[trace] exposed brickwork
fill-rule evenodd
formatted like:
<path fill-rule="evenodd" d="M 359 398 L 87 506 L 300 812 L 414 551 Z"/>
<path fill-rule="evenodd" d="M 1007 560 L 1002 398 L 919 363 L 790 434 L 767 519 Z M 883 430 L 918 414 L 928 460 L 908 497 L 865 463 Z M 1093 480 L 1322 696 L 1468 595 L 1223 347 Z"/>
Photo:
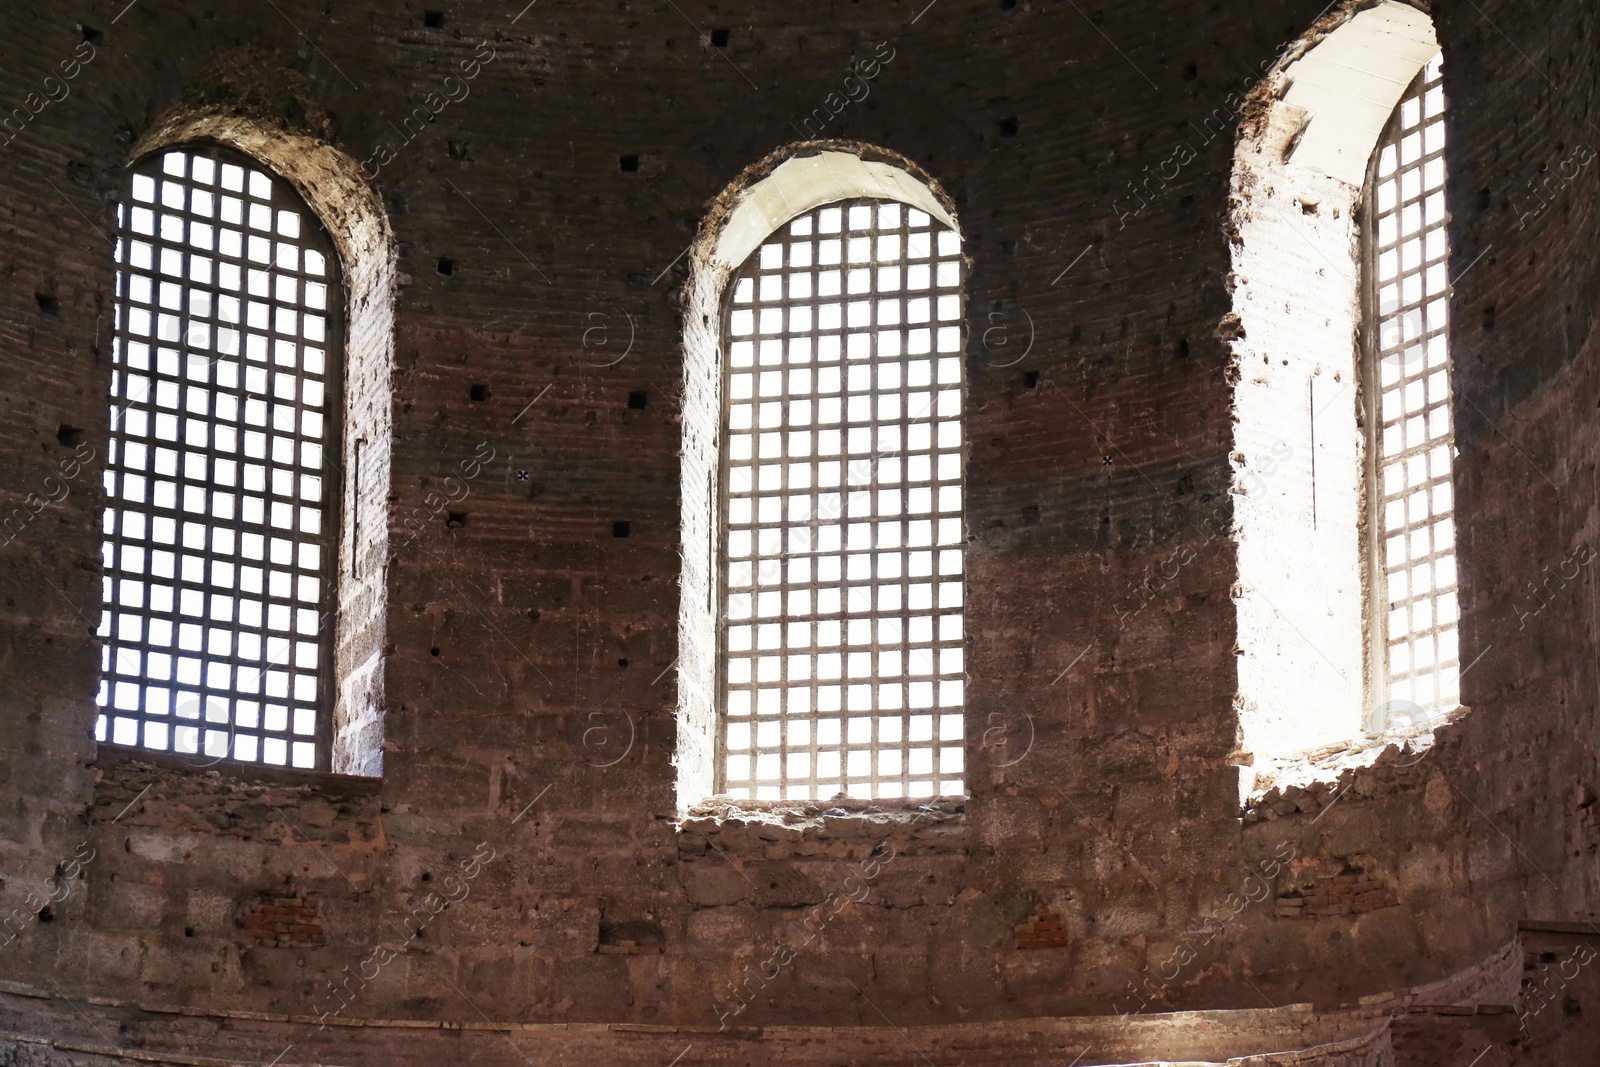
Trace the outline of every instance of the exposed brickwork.
<path fill-rule="evenodd" d="M 1070 941 L 1069 930 L 1048 908 L 1041 908 L 1029 914 L 1025 921 L 1014 928 L 1015 946 L 1019 949 L 1035 949 L 1067 946 Z"/>
<path fill-rule="evenodd" d="M 100 501 L 93 467 L 0 550 L 0 869 L 12 907 L 87 842 L 96 855 L 68 895 L 0 952 L 0 976 L 71 996 L 303 1019 L 261 1025 L 228 1054 L 257 1063 L 371 1061 L 373 1032 L 402 1060 L 420 1031 L 366 1019 L 449 1027 L 452 1057 L 519 1063 L 504 1033 L 463 1029 L 497 1019 L 557 1046 L 598 1034 L 601 1062 L 667 1064 L 690 1042 L 697 1056 L 874 1063 L 914 1060 L 896 1027 L 936 1027 L 943 1062 L 1065 1062 L 1098 1040 L 1061 1017 L 1106 1015 L 1126 988 L 1167 965 L 1161 1011 L 1341 1003 L 1443 979 L 1504 944 L 1518 917 L 1591 915 L 1600 890 L 1583 800 L 1562 820 L 1572 781 L 1600 783 L 1593 567 L 1532 602 L 1521 593 L 1600 535 L 1600 228 L 1592 163 L 1530 215 L 1526 184 L 1591 137 L 1600 11 L 1573 0 L 1434 5 L 1448 62 L 1463 650 L 1469 713 L 1421 753 L 1393 748 L 1328 788 L 1276 790 L 1240 814 L 1232 393 L 1229 213 L 1231 134 L 1208 141 L 1137 217 L 1123 219 L 1127 188 L 1320 13 L 1323 0 L 1085 6 L 943 0 L 923 14 L 881 4 L 605 7 L 546 0 L 527 10 L 442 6 L 436 26 L 417 8 L 362 0 L 192 7 L 68 1 L 15 10 L 0 41 L 0 118 L 90 35 L 99 55 L 0 152 L 0 510 L 22 507 L 84 442 L 103 456 L 113 256 L 101 237 L 129 150 L 173 114 L 244 112 L 259 130 L 322 138 L 358 162 L 485 40 L 498 56 L 367 184 L 393 232 L 392 305 L 375 282 L 362 347 L 392 337 L 392 352 L 362 365 L 370 419 L 393 415 L 369 462 L 391 473 L 361 513 L 389 507 L 394 560 L 373 567 L 351 611 L 368 625 L 346 647 L 359 714 L 339 727 L 381 779 L 292 781 L 125 762 L 88 740 L 98 671 Z M 682 450 L 707 447 L 706 427 L 683 425 L 684 347 L 707 329 L 683 255 L 721 194 L 786 143 L 848 67 L 887 39 L 898 52 L 827 132 L 905 154 L 955 201 L 972 264 L 968 287 L 968 798 L 938 821 L 835 809 L 677 822 L 678 660 L 703 672 L 705 648 L 679 641 L 680 581 L 704 562 L 682 556 Z M 1369 856 L 1399 903 L 1293 923 L 1227 899 L 1286 844 L 1299 856 Z M 242 899 L 314 896 L 325 947 L 266 951 L 237 924 Z M 63 1002 L 25 996 L 3 1027 L 103 1045 Z M 366 966 L 331 1046 L 300 1045 L 326 986 Z M 1073 936 L 1055 952 L 1017 952 L 1016 931 L 1042 899 Z M 1255 1051 L 1372 1040 L 1373 1015 L 1344 1030 L 1309 1021 Z M 436 511 L 427 501 L 483 440 L 495 449 L 464 502 Z M 1216 1056 L 1241 1050 L 1129 1041 L 1093 1055 Z M 444 880 L 485 840 L 499 851 L 444 904 Z M 126 1043 L 185 1046 L 128 1008 Z M 660 953 L 603 952 L 653 943 L 623 931 L 635 921 L 660 927 Z M 1233 916 L 1201 947 L 1183 931 L 1217 914 Z M 715 1039 L 730 985 L 751 997 Z M 1175 1025 L 1155 1017 L 1111 1020 L 1138 1035 Z M 806 1026 L 867 1031 L 828 1045 Z M 1050 1017 L 1045 1046 L 1016 1020 Z"/>
<path fill-rule="evenodd" d="M 1285 918 L 1309 918 L 1354 915 L 1399 905 L 1400 901 L 1388 878 L 1378 872 L 1365 870 L 1364 864 L 1372 861 L 1357 858 L 1346 860 L 1309 860 L 1290 863 L 1288 873 L 1280 876 L 1278 892 L 1275 899 L 1275 915 Z"/>
<path fill-rule="evenodd" d="M 319 903 L 316 897 L 260 895 L 244 904 L 239 920 L 246 937 L 266 947 L 293 948 L 319 947 L 327 943 L 319 918 Z"/>

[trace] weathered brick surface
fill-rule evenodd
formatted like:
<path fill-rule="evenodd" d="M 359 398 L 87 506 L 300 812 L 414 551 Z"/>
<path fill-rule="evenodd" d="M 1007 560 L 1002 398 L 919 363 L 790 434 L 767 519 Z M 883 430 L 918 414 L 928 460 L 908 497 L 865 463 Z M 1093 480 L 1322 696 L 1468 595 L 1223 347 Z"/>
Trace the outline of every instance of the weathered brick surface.
<path fill-rule="evenodd" d="M 1390 881 L 1379 872 L 1367 870 L 1364 865 L 1372 861 L 1359 857 L 1334 860 L 1316 858 L 1290 864 L 1288 872 L 1280 877 L 1275 903 L 1275 915 L 1285 918 L 1309 918 L 1356 915 L 1382 908 L 1398 906 L 1400 902 Z"/>
<path fill-rule="evenodd" d="M 1046 907 L 1029 914 L 1026 920 L 1014 928 L 1015 944 L 1018 949 L 1032 949 L 1062 947 L 1069 943 L 1069 933 L 1065 925 Z"/>
<path fill-rule="evenodd" d="M 305 948 L 322 946 L 327 943 L 319 919 L 318 900 L 314 897 L 264 895 L 244 905 L 239 922 L 246 936 L 260 945 L 283 948 Z"/>
<path fill-rule="evenodd" d="M 127 767 L 88 740 L 98 667 L 99 503 L 94 470 L 0 549 L 0 889 L 41 884 L 86 836 L 97 853 L 72 892 L 0 953 L 0 975 L 81 995 L 313 1017 L 368 959 L 341 1019 L 472 1019 L 469 1002 L 494 1020 L 711 1026 L 743 989 L 738 1025 L 835 1024 L 906 1025 L 1108 1011 L 1285 841 L 1306 856 L 1373 856 L 1399 904 L 1296 923 L 1247 907 L 1162 990 L 1159 1009 L 1340 1002 L 1449 975 L 1503 942 L 1520 915 L 1587 916 L 1600 893 L 1583 803 L 1561 816 L 1572 778 L 1597 783 L 1593 573 L 1526 593 L 1598 531 L 1595 168 L 1582 169 L 1535 214 L 1526 186 L 1592 136 L 1595 10 L 1568 0 L 1436 6 L 1448 67 L 1463 636 L 1468 714 L 1423 758 L 1394 753 L 1327 790 L 1285 791 L 1239 818 L 1227 359 L 1229 138 L 1216 138 L 1137 219 L 1118 220 L 1127 185 L 1320 12 L 1321 0 L 1085 7 L 944 0 L 923 14 L 871 4 L 605 8 L 548 0 L 525 11 L 446 5 L 434 27 L 419 8 L 370 3 L 188 6 L 73 1 L 13 11 L 0 44 L 0 109 L 16 106 L 90 33 L 96 58 L 0 152 L 0 506 L 18 507 L 82 440 L 103 453 L 112 260 L 104 239 L 128 148 L 174 107 L 215 106 L 328 140 L 357 161 L 395 145 L 373 182 L 397 242 L 390 516 L 395 554 L 383 576 L 382 698 L 383 779 L 367 787 Z M 883 39 L 898 56 L 827 132 L 904 152 L 951 192 L 969 251 L 969 799 L 936 824 L 819 811 L 785 820 L 676 825 L 675 725 L 680 513 L 683 252 L 712 201 Z M 315 898 L 324 947 L 266 949 L 235 922 L 261 896 Z M 461 99 L 402 146 L 395 126 L 485 39 L 496 53 Z M 496 450 L 466 499 L 401 543 L 404 522 L 483 440 Z M 1056 952 L 1018 952 L 1014 931 L 1045 904 L 1069 935 Z M 774 978 L 766 960 L 816 932 Z M 405 937 L 404 951 L 377 967 L 375 950 Z M 880 1061 L 907 1054 L 887 1031 Z M 376 722 L 343 724 L 376 744 Z"/>

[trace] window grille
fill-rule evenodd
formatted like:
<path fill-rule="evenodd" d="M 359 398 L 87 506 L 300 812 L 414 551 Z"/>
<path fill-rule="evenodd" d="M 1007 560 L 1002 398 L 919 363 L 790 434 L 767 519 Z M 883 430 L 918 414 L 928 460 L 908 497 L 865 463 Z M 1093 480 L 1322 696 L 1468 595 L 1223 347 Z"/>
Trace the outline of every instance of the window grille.
<path fill-rule="evenodd" d="M 1368 182 L 1366 258 L 1369 333 L 1366 366 L 1370 551 L 1373 601 L 1370 618 L 1376 700 L 1414 703 L 1427 716 L 1456 707 L 1459 695 L 1458 610 L 1451 471 L 1454 452 L 1446 313 L 1448 300 L 1443 98 L 1440 56 L 1435 56 L 1406 91 L 1380 141 Z"/>
<path fill-rule="evenodd" d="M 795 218 L 765 242 L 736 276 L 727 310 L 720 512 L 721 594 L 721 718 L 718 792 L 736 799 L 910 798 L 964 794 L 963 654 L 963 273 L 959 236 L 921 211 L 894 201 L 860 199 L 827 205 Z"/>
<path fill-rule="evenodd" d="M 118 214 L 117 269 L 103 550 L 102 672 L 96 740 L 151 750 L 310 769 L 327 769 L 333 689 L 331 671 L 337 558 L 343 292 L 333 248 L 321 225 L 289 184 L 243 156 L 203 145 L 158 153 L 134 167 Z"/>

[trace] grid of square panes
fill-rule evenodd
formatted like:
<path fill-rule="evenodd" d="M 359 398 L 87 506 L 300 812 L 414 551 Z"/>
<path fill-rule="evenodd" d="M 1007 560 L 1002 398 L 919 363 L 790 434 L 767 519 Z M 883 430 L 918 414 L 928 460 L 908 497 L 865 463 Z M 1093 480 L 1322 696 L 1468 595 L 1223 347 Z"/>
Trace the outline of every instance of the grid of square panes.
<path fill-rule="evenodd" d="M 134 168 L 120 212 L 103 555 L 102 668 L 96 740 L 158 751 L 310 769 L 325 768 L 337 492 L 338 370 L 342 294 L 328 238 L 290 186 L 238 156 L 197 147 L 163 152 Z"/>
<path fill-rule="evenodd" d="M 856 200 L 824 206 L 794 219 L 762 244 L 736 278 L 728 310 L 722 508 L 722 792 L 737 799 L 915 798 L 964 793 L 963 648 L 963 274 L 959 236 L 920 210 L 889 200 Z"/>
<path fill-rule="evenodd" d="M 1374 626 L 1381 631 L 1386 684 L 1380 699 L 1410 701 L 1428 712 L 1449 710 L 1459 704 L 1458 610 L 1451 471 L 1454 452 L 1451 412 L 1451 365 L 1445 332 L 1448 297 L 1443 98 L 1440 57 L 1434 57 L 1408 89 L 1379 145 L 1369 197 L 1376 229 L 1372 249 L 1377 320 L 1371 356 L 1377 363 L 1369 377 L 1378 390 L 1378 417 L 1373 422 L 1377 498 L 1373 512 L 1383 587 L 1376 595 Z"/>

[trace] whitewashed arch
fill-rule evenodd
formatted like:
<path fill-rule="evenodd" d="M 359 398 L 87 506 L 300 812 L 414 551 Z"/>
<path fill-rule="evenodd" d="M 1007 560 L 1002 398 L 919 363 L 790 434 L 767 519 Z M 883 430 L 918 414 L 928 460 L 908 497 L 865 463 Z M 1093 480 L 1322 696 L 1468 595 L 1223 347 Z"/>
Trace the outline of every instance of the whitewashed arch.
<path fill-rule="evenodd" d="M 679 692 L 675 757 L 680 813 L 712 797 L 717 777 L 717 740 L 720 717 L 717 690 L 719 644 L 717 636 L 719 437 L 722 419 L 723 299 L 730 279 L 765 240 L 792 219 L 825 205 L 858 197 L 896 201 L 927 213 L 943 225 L 960 233 L 949 197 L 911 161 L 884 149 L 844 142 L 812 142 L 786 147 L 749 168 L 714 201 L 690 250 L 690 273 L 685 287 L 682 476 L 682 558 L 678 663 Z"/>
<path fill-rule="evenodd" d="M 1369 667 L 1365 620 L 1369 578 L 1363 569 L 1364 437 L 1360 427 L 1358 337 L 1362 324 L 1360 208 L 1373 149 L 1406 89 L 1439 49 L 1429 15 L 1406 3 L 1386 0 L 1355 11 L 1279 65 L 1258 88 L 1259 119 L 1246 122 L 1236 149 L 1230 200 L 1234 316 L 1224 326 L 1236 368 L 1234 463 L 1238 568 L 1239 717 L 1242 748 L 1253 758 L 1241 786 L 1246 793 L 1285 781 L 1285 775 L 1336 773 L 1342 751 L 1373 749 L 1366 734 Z M 1318 756 L 1333 763 L 1307 772 Z"/>

